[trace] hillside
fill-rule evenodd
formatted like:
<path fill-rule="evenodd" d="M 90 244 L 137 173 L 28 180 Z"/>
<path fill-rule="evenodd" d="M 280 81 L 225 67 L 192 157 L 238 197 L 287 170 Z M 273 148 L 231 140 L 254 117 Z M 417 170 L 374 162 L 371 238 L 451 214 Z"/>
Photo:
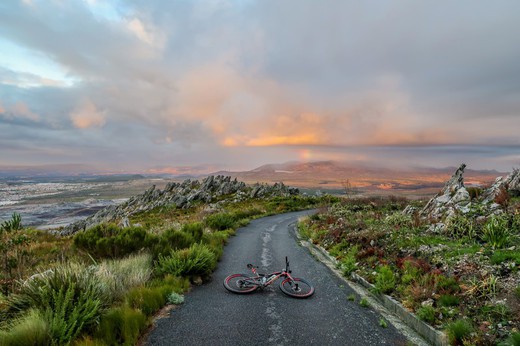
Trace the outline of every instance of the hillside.
<path fill-rule="evenodd" d="M 451 167 L 441 168 L 429 168 L 393 169 L 370 166 L 355 165 L 343 162 L 327 161 L 317 162 L 292 162 L 281 164 L 268 164 L 249 171 L 237 172 L 222 171 L 213 174 L 231 176 L 247 183 L 262 182 L 271 183 L 281 181 L 288 185 L 303 188 L 338 189 L 344 189 L 347 180 L 351 187 L 359 193 L 368 194 L 398 194 L 423 196 L 437 192 L 450 177 L 455 168 Z M 466 174 L 466 185 L 491 185 L 498 176 L 508 174 L 492 170 L 475 170 L 467 169 Z"/>

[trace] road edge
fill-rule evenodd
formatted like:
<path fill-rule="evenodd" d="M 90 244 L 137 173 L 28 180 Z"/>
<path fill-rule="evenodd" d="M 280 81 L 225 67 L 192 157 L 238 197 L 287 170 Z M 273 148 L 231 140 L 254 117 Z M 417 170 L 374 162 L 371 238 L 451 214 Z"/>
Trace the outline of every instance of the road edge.
<path fill-rule="evenodd" d="M 301 246 L 306 247 L 313 256 L 325 265 L 339 278 L 355 291 L 359 295 L 366 298 L 370 304 L 372 308 L 381 314 L 398 330 L 410 341 L 415 345 L 420 346 L 434 345 L 439 346 L 445 346 L 449 345 L 447 338 L 445 334 L 436 330 L 422 321 L 414 314 L 406 310 L 400 303 L 389 296 L 382 294 L 375 294 L 370 291 L 374 286 L 357 274 L 352 273 L 352 281 L 345 277 L 338 268 L 338 261 L 328 253 L 325 249 L 306 240 L 301 237 L 297 229 L 297 222 L 289 224 L 289 230 L 293 235 Z"/>

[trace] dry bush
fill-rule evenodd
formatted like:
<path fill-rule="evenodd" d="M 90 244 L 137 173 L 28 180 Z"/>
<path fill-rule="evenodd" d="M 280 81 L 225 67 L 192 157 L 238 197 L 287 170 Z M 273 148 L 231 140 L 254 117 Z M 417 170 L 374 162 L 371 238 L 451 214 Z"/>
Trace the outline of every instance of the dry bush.
<path fill-rule="evenodd" d="M 503 207 L 504 209 L 508 207 L 509 205 L 510 200 L 510 196 L 505 187 L 501 187 L 499 191 L 495 197 L 495 203 L 496 203 Z"/>

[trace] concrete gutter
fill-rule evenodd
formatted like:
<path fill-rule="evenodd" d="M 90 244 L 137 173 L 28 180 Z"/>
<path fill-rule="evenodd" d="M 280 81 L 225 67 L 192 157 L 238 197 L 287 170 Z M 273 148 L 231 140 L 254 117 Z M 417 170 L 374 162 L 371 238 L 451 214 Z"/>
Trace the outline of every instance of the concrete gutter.
<path fill-rule="evenodd" d="M 295 223 L 292 230 L 298 241 L 301 245 L 309 249 L 312 255 L 327 266 L 333 272 L 355 291 L 359 295 L 367 298 L 372 308 L 380 313 L 397 329 L 411 341 L 414 345 L 421 346 L 433 345 L 438 346 L 445 346 L 449 345 L 448 340 L 445 334 L 435 329 L 422 321 L 414 314 L 410 312 L 397 301 L 388 295 L 372 293 L 375 286 L 357 274 L 352 274 L 351 280 L 344 277 L 342 273 L 338 268 L 338 261 L 323 248 L 301 238 Z"/>

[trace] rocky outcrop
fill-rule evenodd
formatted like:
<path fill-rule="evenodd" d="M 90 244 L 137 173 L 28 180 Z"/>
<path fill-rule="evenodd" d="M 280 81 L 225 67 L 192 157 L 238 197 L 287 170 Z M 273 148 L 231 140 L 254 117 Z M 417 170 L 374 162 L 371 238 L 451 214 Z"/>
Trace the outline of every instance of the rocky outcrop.
<path fill-rule="evenodd" d="M 477 196 L 472 200 L 464 184 L 463 174 L 466 165 L 462 164 L 456 171 L 440 192 L 426 204 L 424 208 L 418 212 L 420 217 L 429 219 L 435 222 L 440 222 L 435 225 L 440 225 L 448 219 L 457 214 L 464 214 L 469 212 L 473 206 L 477 206 L 481 217 L 485 219 L 490 215 L 496 213 L 500 213 L 502 206 L 496 202 L 500 198 L 500 194 L 506 194 L 510 196 L 516 196 L 520 195 L 520 169 L 514 169 L 506 178 L 498 177 L 492 186 L 482 192 L 481 196 Z M 411 215 L 418 211 L 410 206 L 403 211 L 403 213 Z"/>
<path fill-rule="evenodd" d="M 510 195 L 513 196 L 520 196 L 520 169 L 514 169 L 511 173 L 506 179 L 505 183 L 507 187 L 506 188 Z"/>
<path fill-rule="evenodd" d="M 452 215 L 459 211 L 464 213 L 468 211 L 471 200 L 470 196 L 464 185 L 463 173 L 466 165 L 462 164 L 456 171 L 445 185 L 443 189 L 433 198 L 426 205 L 419 213 L 420 217 L 436 220 L 442 219 L 446 216 Z"/>
<path fill-rule="evenodd" d="M 483 201 L 487 203 L 492 203 L 496 200 L 497 196 L 505 191 L 511 196 L 520 196 L 520 169 L 514 169 L 505 179 L 502 177 L 498 177 L 493 185 L 489 189 L 485 191 L 482 197 Z"/>
<path fill-rule="evenodd" d="M 228 176 L 209 176 L 201 181 L 187 179 L 181 183 L 173 182 L 168 183 L 163 190 L 156 189 L 155 185 L 151 187 L 141 195 L 134 196 L 120 205 L 108 207 L 99 211 L 95 215 L 74 223 L 59 231 L 59 235 L 70 235 L 104 222 L 115 222 L 125 226 L 130 224 L 129 217 L 137 213 L 163 206 L 173 206 L 184 209 L 191 207 L 195 202 L 210 203 L 215 200 L 224 198 L 234 201 L 239 201 L 248 198 L 266 198 L 280 196 L 287 196 L 299 194 L 298 189 L 285 186 L 283 183 L 275 183 L 274 185 L 260 184 L 249 186 Z"/>

